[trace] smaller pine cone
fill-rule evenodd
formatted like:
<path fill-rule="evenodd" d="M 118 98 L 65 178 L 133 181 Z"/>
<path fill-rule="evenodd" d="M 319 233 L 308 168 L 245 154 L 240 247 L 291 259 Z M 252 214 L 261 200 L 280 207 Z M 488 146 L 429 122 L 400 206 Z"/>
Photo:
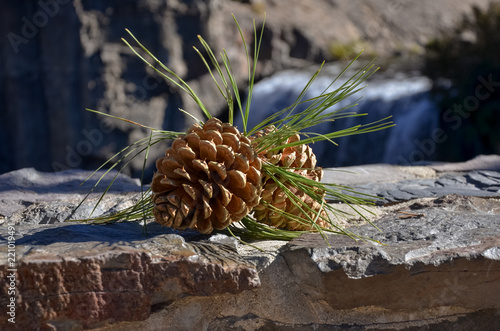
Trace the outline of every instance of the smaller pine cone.
<path fill-rule="evenodd" d="M 272 178 L 265 177 L 263 180 L 263 188 L 259 205 L 254 208 L 254 216 L 256 220 L 278 228 L 285 228 L 291 230 L 310 230 L 314 228 L 309 219 L 315 220 L 318 225 L 322 227 L 327 227 L 328 223 L 326 222 L 327 216 L 321 204 L 316 201 L 305 193 L 287 182 L 283 183 L 299 200 L 294 203 L 285 193 Z M 290 170 L 312 180 L 319 182 L 323 176 L 323 172 L 322 168 L 316 166 L 316 157 L 310 146 L 304 144 L 285 148 L 279 151 L 260 151 L 259 156 L 264 162 L 264 160 L 278 166 L 290 168 Z M 269 127 L 256 133 L 253 138 L 257 138 L 276 130 L 274 127 Z M 300 140 L 300 136 L 297 134 L 288 138 L 285 144 L 295 142 Z M 294 215 L 296 218 L 304 220 L 301 222 L 285 214 Z M 316 192 L 320 195 L 324 196 L 324 193 Z M 285 212 L 281 214 L 278 210 Z"/>
<path fill-rule="evenodd" d="M 280 166 L 301 169 L 313 169 L 308 171 L 309 176 L 315 173 L 318 177 L 317 181 L 321 180 L 323 173 L 322 168 L 316 167 L 317 159 L 310 146 L 303 144 L 290 147 L 287 147 L 279 151 L 261 151 L 258 156 L 263 160 L 270 162 L 272 164 Z M 253 139 L 262 137 L 276 130 L 275 126 L 270 126 L 256 133 L 252 138 Z M 287 139 L 284 144 L 292 143 L 300 140 L 300 134 L 295 134 Z"/>
<path fill-rule="evenodd" d="M 157 160 L 157 171 L 153 177 L 152 186 L 155 220 L 161 224 L 178 229 L 194 228 L 203 234 L 210 233 L 215 229 L 223 229 L 233 222 L 237 222 L 247 215 L 259 202 L 261 189 L 261 161 L 252 147 L 249 139 L 241 134 L 235 127 L 228 123 L 222 123 L 219 119 L 212 118 L 203 125 L 195 124 L 183 135 L 174 140 L 170 148 L 166 150 L 165 156 Z"/>
<path fill-rule="evenodd" d="M 311 220 L 315 220 L 317 225 L 324 227 L 328 227 L 327 219 L 327 215 L 322 207 L 322 205 L 302 191 L 293 186 L 288 183 L 284 184 L 287 189 L 298 198 L 299 201 L 292 201 L 278 185 L 274 180 L 268 179 L 264 184 L 261 196 L 261 202 L 254 209 L 254 216 L 257 221 L 279 228 L 285 228 L 289 230 L 313 230 L 314 226 L 311 224 Z"/>

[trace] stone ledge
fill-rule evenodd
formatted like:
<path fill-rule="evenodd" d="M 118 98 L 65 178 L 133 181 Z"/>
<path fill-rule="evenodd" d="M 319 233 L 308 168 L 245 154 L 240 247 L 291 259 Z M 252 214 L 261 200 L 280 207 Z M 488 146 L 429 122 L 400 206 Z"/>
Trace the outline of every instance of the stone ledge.
<path fill-rule="evenodd" d="M 399 168 L 400 174 L 394 173 L 394 165 L 360 166 L 370 170 L 356 185 L 370 188 L 381 196 L 388 191 L 399 197 L 408 185 L 440 182 L 441 192 L 423 187 L 407 200 L 402 198 L 377 206 L 373 221 L 380 231 L 368 224 L 350 228 L 353 234 L 377 240 L 355 241 L 347 237 L 331 236 L 327 243 L 317 234 L 304 235 L 288 243 L 279 241 L 253 242 L 264 251 L 238 243 L 235 239 L 222 235 L 204 236 L 191 232 L 179 233 L 153 223 L 148 224 L 148 236 L 144 235 L 140 223 L 126 223 L 98 226 L 60 222 L 68 208 L 79 202 L 84 192 L 59 191 L 58 185 L 68 185 L 63 180 L 40 191 L 32 184 L 30 201 L 20 202 L 18 192 L 24 188 L 1 189 L 6 175 L 0 175 L 0 208 L 15 206 L 0 227 L 0 277 L 6 277 L 6 224 L 16 223 L 17 291 L 16 327 L 65 330 L 88 328 L 104 330 L 157 330 L 233 330 L 299 329 L 303 330 L 368 329 L 452 329 L 458 326 L 469 330 L 490 328 L 500 322 L 500 192 L 488 189 L 495 186 L 500 169 L 491 169 L 486 174 L 478 167 L 459 172 L 457 164 L 447 166 L 454 171 L 435 171 L 432 165 L 415 168 Z M 105 202 L 107 207 L 130 201 L 140 188 L 125 178 L 121 189 L 121 181 Z M 0 307 L 7 304 L 7 287 L 1 287 Z M 371 180 L 375 168 L 387 181 Z M 44 214 L 51 207 L 52 213 L 49 224 L 43 224 Z M 1 329 L 9 330 L 5 313 L 0 318 Z M 33 170 L 7 174 L 11 179 Z M 87 174 L 75 172 L 71 180 Z M 45 175 L 38 172 L 38 181 Z"/>
<path fill-rule="evenodd" d="M 122 223 L 108 226 L 77 225 L 46 226 L 22 237 L 16 246 L 17 266 L 17 327 L 30 329 L 34 326 L 65 325 L 70 322 L 85 328 L 92 328 L 107 322 L 128 320 L 133 321 L 146 319 L 155 308 L 186 296 L 209 296 L 222 293 L 236 293 L 254 288 L 261 284 L 255 267 L 224 245 L 198 241 L 187 243 L 182 236 L 171 234 L 162 234 L 147 240 L 132 241 L 118 237 L 121 233 L 135 231 L 140 237 L 141 229 L 133 224 Z M 0 306 L 5 307 L 8 303 L 7 287 L 1 287 Z M 5 264 L 0 267 L 0 278 L 5 279 L 9 272 Z M 1 245 L 2 262 L 6 260 L 6 245 Z M 0 316 L 0 324 L 6 325 L 6 314 Z M 98 238 L 102 241 L 88 241 Z"/>

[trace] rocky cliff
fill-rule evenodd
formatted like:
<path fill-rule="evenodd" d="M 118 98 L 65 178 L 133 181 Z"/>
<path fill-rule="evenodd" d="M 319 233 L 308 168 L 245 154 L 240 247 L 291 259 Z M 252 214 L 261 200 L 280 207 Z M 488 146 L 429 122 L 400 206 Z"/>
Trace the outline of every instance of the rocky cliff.
<path fill-rule="evenodd" d="M 265 11 L 267 15 L 267 29 L 263 37 L 262 61 L 257 73 L 259 77 L 270 75 L 278 70 L 348 56 L 361 44 L 372 55 L 385 56 L 415 53 L 438 29 L 450 26 L 461 15 L 470 11 L 471 4 L 485 5 L 488 0 L 444 1 L 388 1 L 368 2 L 341 0 L 282 1 L 176 0 L 132 0 L 122 1 L 36 0 L 3 1 L 0 5 L 0 139 L 0 173 L 26 166 L 48 171 L 76 168 L 94 168 L 130 142 L 145 136 L 144 130 L 119 121 L 115 121 L 84 111 L 90 108 L 159 128 L 181 130 L 186 126 L 188 119 L 177 111 L 181 107 L 196 115 L 200 114 L 193 102 L 176 88 L 169 86 L 144 66 L 120 40 L 128 28 L 163 61 L 194 87 L 213 112 L 218 115 L 224 113 L 224 105 L 198 57 L 191 47 L 198 44 L 197 35 L 201 35 L 217 50 L 226 49 L 233 62 L 233 68 L 243 90 L 246 65 L 243 48 L 230 13 L 236 15 L 249 42 L 253 40 L 252 19 L 260 26 Z M 143 164 L 139 162 L 131 167 L 136 174 Z M 154 154 L 162 153 L 160 147 Z"/>

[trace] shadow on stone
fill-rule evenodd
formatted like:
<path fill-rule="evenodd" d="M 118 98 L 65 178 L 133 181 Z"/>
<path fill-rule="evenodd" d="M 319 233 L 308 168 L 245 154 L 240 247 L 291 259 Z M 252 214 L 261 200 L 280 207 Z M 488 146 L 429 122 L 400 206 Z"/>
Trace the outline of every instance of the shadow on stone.
<path fill-rule="evenodd" d="M 147 224 L 147 234 L 143 225 L 137 222 L 125 222 L 119 223 L 98 225 L 86 224 L 62 224 L 56 227 L 52 226 L 49 228 L 41 230 L 36 229 L 30 229 L 28 233 L 15 242 L 19 245 L 46 245 L 64 242 L 68 243 L 99 242 L 111 244 L 116 243 L 122 243 L 150 239 L 161 235 L 176 234 L 181 236 L 186 240 L 199 240 L 209 238 L 205 235 L 202 235 L 195 231 L 178 231 L 151 222 Z"/>

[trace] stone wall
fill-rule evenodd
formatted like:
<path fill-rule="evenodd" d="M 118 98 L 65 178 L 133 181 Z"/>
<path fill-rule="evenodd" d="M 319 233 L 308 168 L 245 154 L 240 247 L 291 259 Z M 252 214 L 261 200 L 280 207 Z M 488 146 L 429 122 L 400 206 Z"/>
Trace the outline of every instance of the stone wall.
<path fill-rule="evenodd" d="M 365 215 L 376 227 L 357 217 L 351 217 L 349 230 L 358 240 L 344 236 L 328 236 L 327 242 L 318 234 L 307 234 L 291 241 L 255 241 L 249 246 L 223 234 L 201 235 L 191 231 L 177 232 L 153 222 L 147 224 L 147 235 L 142 224 L 131 222 L 97 225 L 64 222 L 65 219 L 84 217 L 90 213 L 98 196 L 96 191 L 81 207 L 78 215 L 70 213 L 90 188 L 74 185 L 89 174 L 78 169 L 53 175 L 26 169 L 0 175 L 0 210 L 3 214 L 0 227 L 0 278 L 9 280 L 0 289 L 0 329 L 5 330 L 79 330 L 84 329 L 107 330 L 345 330 L 494 330 L 500 319 L 500 156 L 484 156 L 467 163 L 409 167 L 373 165 L 327 170 L 325 180 L 337 182 L 380 197 L 377 205 L 366 208 Z M 131 204 L 140 192 L 137 182 L 121 175 L 95 215 Z M 7 259 L 9 231 L 15 231 L 16 261 L 10 266 Z M 12 296 L 15 303 L 15 325 L 8 322 L 9 315 L 4 312 Z M 331 202 L 339 210 L 346 206 Z"/>

